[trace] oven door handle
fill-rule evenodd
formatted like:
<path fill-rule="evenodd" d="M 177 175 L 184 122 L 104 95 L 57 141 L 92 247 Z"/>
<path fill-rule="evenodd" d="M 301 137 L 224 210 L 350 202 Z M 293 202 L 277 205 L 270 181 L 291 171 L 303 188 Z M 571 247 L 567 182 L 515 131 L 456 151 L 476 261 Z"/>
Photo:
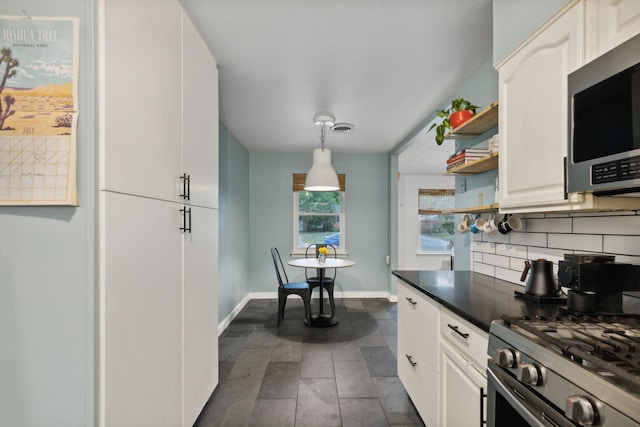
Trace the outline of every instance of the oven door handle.
<path fill-rule="evenodd" d="M 516 380 L 505 374 L 501 374 L 499 369 L 493 361 L 489 360 L 487 372 L 490 394 L 492 386 L 494 388 L 493 392 L 501 395 L 513 409 L 533 427 L 545 427 L 550 425 L 561 427 L 576 427 L 563 414 L 539 398 Z"/>

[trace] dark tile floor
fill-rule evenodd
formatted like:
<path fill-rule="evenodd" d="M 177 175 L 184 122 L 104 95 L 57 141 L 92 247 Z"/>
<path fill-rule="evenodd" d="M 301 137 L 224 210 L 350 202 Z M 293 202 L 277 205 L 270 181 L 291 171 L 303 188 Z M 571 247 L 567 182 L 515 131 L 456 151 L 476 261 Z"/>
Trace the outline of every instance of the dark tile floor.
<path fill-rule="evenodd" d="M 301 300 L 295 296 L 288 299 L 284 321 L 276 328 L 277 300 L 253 300 L 248 303 L 219 338 L 220 382 L 211 400 L 197 422 L 196 427 L 227 426 L 231 427 L 344 426 L 424 426 L 397 375 L 397 305 L 384 299 L 345 299 L 336 301 L 336 315 L 339 320 L 338 325 L 326 328 L 309 328 L 303 322 L 304 315 Z M 313 307 L 317 308 L 318 300 L 313 300 Z"/>

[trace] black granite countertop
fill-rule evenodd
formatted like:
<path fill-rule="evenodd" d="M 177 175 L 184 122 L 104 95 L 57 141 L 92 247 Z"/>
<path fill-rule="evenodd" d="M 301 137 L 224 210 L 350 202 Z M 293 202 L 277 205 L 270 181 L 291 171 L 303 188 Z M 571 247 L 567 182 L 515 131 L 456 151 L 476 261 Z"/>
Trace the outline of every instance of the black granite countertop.
<path fill-rule="evenodd" d="M 562 304 L 552 303 L 538 303 L 524 300 L 513 295 L 515 290 L 523 291 L 523 287 L 512 283 L 470 271 L 416 271 L 392 270 L 393 274 L 410 285 L 483 330 L 488 332 L 491 321 L 498 319 L 504 314 L 512 316 L 550 316 L 556 314 Z"/>

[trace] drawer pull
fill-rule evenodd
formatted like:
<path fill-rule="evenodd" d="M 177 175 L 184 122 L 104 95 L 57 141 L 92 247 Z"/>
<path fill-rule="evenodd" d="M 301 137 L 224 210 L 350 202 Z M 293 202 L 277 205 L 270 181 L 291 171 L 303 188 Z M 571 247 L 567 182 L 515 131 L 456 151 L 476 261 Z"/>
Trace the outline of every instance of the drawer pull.
<path fill-rule="evenodd" d="M 446 325 L 455 332 L 466 340 L 469 336 L 469 333 L 466 333 L 460 332 L 457 325 L 456 326 L 449 324 Z"/>
<path fill-rule="evenodd" d="M 412 356 L 408 355 L 405 355 L 407 359 L 412 366 L 413 367 L 415 367 L 417 364 L 417 362 L 415 362 L 412 360 Z"/>
<path fill-rule="evenodd" d="M 411 305 L 415 306 L 417 303 L 417 301 L 415 301 L 410 297 L 406 297 L 406 299 Z"/>

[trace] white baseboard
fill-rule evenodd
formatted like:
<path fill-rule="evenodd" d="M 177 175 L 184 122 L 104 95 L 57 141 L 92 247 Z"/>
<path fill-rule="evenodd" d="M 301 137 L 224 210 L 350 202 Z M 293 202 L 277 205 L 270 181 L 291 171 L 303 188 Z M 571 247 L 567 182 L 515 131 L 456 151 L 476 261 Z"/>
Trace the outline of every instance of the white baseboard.
<path fill-rule="evenodd" d="M 232 311 L 223 321 L 219 323 L 218 328 L 218 335 L 219 337 L 222 333 L 231 322 L 239 313 L 249 301 L 251 298 L 249 293 L 236 305 Z"/>
<path fill-rule="evenodd" d="M 239 313 L 250 300 L 255 299 L 277 299 L 277 292 L 251 292 L 244 297 L 236 306 L 232 311 L 218 326 L 218 336 L 220 335 Z M 365 299 L 369 298 L 374 299 L 385 298 L 391 302 L 397 302 L 398 298 L 397 295 L 392 295 L 384 291 L 377 292 L 334 292 L 334 298 L 360 298 Z M 317 299 L 318 295 L 312 298 Z"/>

